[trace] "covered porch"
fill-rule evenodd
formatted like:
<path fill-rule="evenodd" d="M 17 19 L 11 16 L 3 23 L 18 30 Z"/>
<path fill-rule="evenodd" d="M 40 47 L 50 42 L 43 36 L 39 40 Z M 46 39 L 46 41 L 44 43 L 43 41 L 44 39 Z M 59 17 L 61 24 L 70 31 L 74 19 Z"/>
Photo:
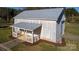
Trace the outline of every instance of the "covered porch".
<path fill-rule="evenodd" d="M 42 25 L 41 24 L 31 23 L 22 22 L 12 25 L 12 36 L 17 38 L 17 39 L 31 43 L 33 43 L 39 41 L 40 37 L 41 29 Z"/>

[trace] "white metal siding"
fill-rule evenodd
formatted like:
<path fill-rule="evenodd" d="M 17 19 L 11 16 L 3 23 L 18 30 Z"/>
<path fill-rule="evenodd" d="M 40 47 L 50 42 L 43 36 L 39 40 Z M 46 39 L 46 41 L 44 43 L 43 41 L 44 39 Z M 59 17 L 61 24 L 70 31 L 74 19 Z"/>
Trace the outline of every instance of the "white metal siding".
<path fill-rule="evenodd" d="M 60 41 L 61 42 L 62 37 L 64 33 L 64 28 L 65 24 L 63 23 L 64 24 L 60 23 L 65 20 L 64 16 L 63 16 L 59 24 L 57 22 L 56 29 L 57 27 L 56 32 L 56 37 L 57 41 Z"/>
<path fill-rule="evenodd" d="M 13 28 L 12 29 L 12 35 L 13 37 L 17 37 L 17 33 L 19 33 L 19 28 L 15 28 L 17 27 Z"/>
<path fill-rule="evenodd" d="M 36 23 L 41 24 L 42 24 L 41 37 L 41 39 L 47 40 L 52 42 L 56 42 L 56 21 L 52 21 L 40 20 L 31 20 L 19 19 L 15 19 L 15 23 L 14 21 L 15 24 L 21 22 Z"/>
<path fill-rule="evenodd" d="M 65 26 L 65 22 L 61 25 L 63 26 L 62 29 L 62 35 L 64 35 Z M 65 16 L 63 14 L 63 18 L 62 21 L 65 21 Z"/>
<path fill-rule="evenodd" d="M 42 23 L 42 27 L 41 38 L 43 38 L 44 36 L 45 40 L 47 40 L 52 42 L 56 42 L 56 21 L 42 21 L 43 25 Z"/>

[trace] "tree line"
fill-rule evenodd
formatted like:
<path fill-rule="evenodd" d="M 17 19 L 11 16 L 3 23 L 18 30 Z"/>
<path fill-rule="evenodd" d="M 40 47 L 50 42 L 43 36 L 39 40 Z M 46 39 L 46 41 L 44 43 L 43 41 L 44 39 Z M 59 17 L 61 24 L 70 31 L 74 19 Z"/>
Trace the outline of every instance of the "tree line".
<path fill-rule="evenodd" d="M 5 22 L 8 23 L 12 20 L 11 19 L 19 13 L 22 11 L 11 8 L 5 7 L 0 7 L 0 19 Z"/>
<path fill-rule="evenodd" d="M 25 7 L 21 9 L 17 9 L 5 7 L 0 7 L 0 19 L 4 20 L 7 24 L 9 21 L 10 23 L 11 19 L 14 19 L 12 18 L 21 12 L 25 10 L 34 10 L 42 9 L 46 9 L 50 8 L 48 9 L 53 8 L 58 8 L 56 7 Z M 66 19 L 67 22 L 79 22 L 79 15 L 78 11 L 74 8 L 65 8 L 64 12 Z M 59 6 L 59 8 L 60 8 L 60 7 Z"/>
<path fill-rule="evenodd" d="M 79 12 L 74 8 L 67 8 L 64 10 L 65 18 L 66 16 L 66 21 L 70 23 L 79 23 Z"/>

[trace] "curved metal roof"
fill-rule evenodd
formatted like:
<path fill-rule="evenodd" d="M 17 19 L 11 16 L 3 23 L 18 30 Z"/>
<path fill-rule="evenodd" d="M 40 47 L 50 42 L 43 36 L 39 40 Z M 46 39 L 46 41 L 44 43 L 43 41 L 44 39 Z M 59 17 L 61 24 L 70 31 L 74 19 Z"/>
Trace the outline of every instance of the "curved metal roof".
<path fill-rule="evenodd" d="M 29 19 L 32 18 L 30 19 L 34 18 L 39 19 L 41 18 L 41 20 L 45 19 L 52 20 L 53 20 L 53 21 L 58 19 L 64 8 L 53 8 L 51 9 L 47 9 L 35 10 L 24 11 L 19 14 L 13 18 L 16 19 Z M 34 20 L 35 19 L 33 19 L 33 20 Z"/>
<path fill-rule="evenodd" d="M 32 23 L 20 22 L 21 23 L 14 24 L 13 27 L 23 28 L 21 29 L 23 29 L 32 31 L 36 29 L 42 25 L 40 24 Z"/>

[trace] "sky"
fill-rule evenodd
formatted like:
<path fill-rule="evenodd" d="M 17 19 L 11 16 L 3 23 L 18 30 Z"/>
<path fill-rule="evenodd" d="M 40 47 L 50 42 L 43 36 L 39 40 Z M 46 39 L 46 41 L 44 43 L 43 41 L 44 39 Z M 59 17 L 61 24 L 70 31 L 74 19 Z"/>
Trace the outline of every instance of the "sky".
<path fill-rule="evenodd" d="M 75 8 L 79 13 L 79 7 L 75 7 Z"/>

